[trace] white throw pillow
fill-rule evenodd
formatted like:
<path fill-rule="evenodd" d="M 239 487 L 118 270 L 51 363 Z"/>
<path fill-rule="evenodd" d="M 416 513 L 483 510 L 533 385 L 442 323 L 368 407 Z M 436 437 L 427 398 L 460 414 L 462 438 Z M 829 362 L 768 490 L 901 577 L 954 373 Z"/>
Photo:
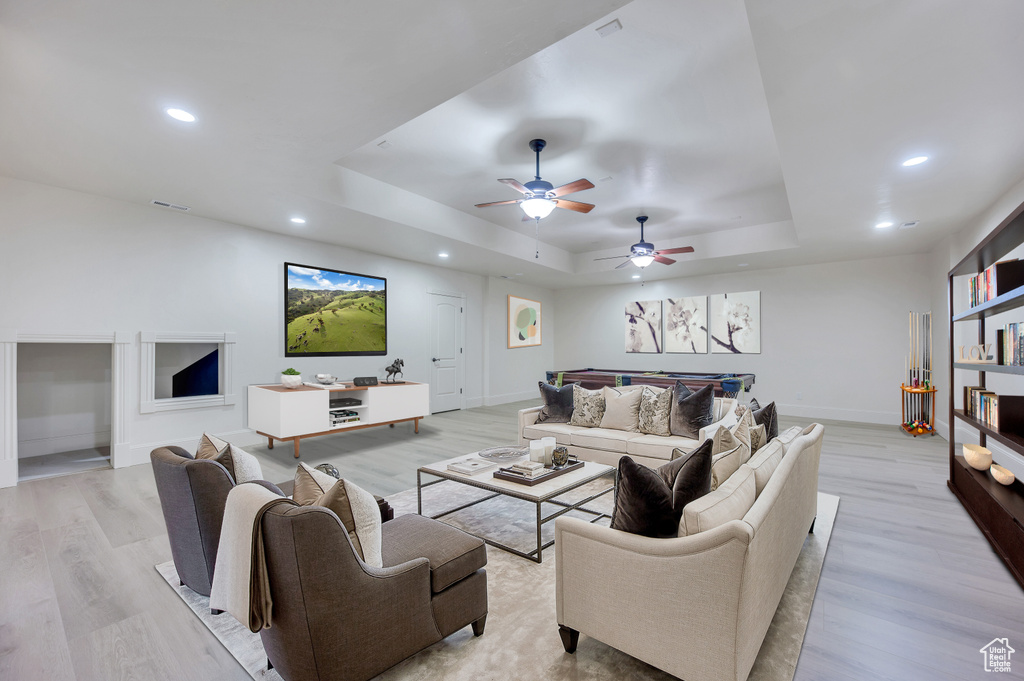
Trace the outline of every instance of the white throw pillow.
<path fill-rule="evenodd" d="M 716 490 L 691 502 L 684 507 L 679 529 L 679 536 L 686 536 L 709 530 L 733 520 L 741 520 L 753 505 L 756 498 L 756 490 L 754 472 L 745 464 Z"/>
<path fill-rule="evenodd" d="M 602 392 L 605 402 L 605 411 L 600 423 L 601 428 L 620 430 L 630 432 L 639 432 L 638 423 L 638 416 L 641 398 L 643 393 L 642 389 L 636 389 L 613 387 L 604 387 Z"/>

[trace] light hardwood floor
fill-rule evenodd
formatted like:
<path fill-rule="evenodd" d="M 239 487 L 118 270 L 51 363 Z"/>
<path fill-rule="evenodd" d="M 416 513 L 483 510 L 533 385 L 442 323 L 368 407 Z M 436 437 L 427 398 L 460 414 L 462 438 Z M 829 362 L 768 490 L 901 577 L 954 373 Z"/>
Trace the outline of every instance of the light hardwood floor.
<path fill-rule="evenodd" d="M 993 638 L 1007 636 L 1014 648 L 1024 651 L 1024 595 L 946 487 L 946 442 L 939 437 L 912 439 L 889 427 L 826 422 L 819 489 L 842 498 L 796 677 L 800 680 L 833 679 L 944 680 L 986 678 L 979 649 Z M 31 481 L 0 493 L 0 680 L 125 679 L 248 679 L 246 674 L 164 583 L 152 565 L 171 559 L 152 475 L 149 465 Z M 409 425 L 365 430 L 305 441 L 302 459 L 313 464 L 331 460 L 345 476 L 377 494 L 388 495 L 414 486 L 416 466 L 483 447 L 516 441 L 516 411 L 526 403 L 440 414 L 422 421 L 418 437 Z M 267 479 L 290 480 L 296 466 L 289 447 L 256 447 Z M 1014 672 L 1002 678 L 1024 678 L 1024 654 Z M 556 636 L 554 622 L 550 630 L 536 632 L 536 636 Z M 782 418 L 783 426 L 809 422 Z"/>

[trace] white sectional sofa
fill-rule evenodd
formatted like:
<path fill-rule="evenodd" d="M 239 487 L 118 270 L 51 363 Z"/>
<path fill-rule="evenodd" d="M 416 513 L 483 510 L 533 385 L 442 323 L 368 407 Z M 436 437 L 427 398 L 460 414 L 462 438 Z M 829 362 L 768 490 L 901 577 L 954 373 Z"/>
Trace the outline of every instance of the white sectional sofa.
<path fill-rule="evenodd" d="M 557 518 L 555 531 L 557 619 L 567 651 L 573 652 L 580 632 L 687 681 L 745 681 L 750 671 L 816 515 L 819 461 L 824 427 L 815 423 L 785 446 L 780 438 L 765 446 L 785 449 L 775 469 L 760 468 L 755 460 L 741 466 L 717 491 L 691 502 L 684 508 L 685 536 L 661 539 L 632 534 L 568 517 Z"/>
<path fill-rule="evenodd" d="M 565 423 L 535 423 L 542 406 L 519 411 L 519 441 L 521 445 L 533 440 L 548 436 L 554 436 L 557 444 L 565 446 L 582 460 L 616 466 L 622 455 L 627 454 L 637 462 L 652 467 L 659 466 L 672 459 L 672 452 L 676 447 L 688 451 L 697 447 L 706 439 L 712 437 L 719 428 L 733 426 L 736 422 L 737 399 L 715 397 L 713 410 L 715 422 L 700 430 L 697 439 L 674 436 L 664 436 L 610 429 L 576 426 Z"/>

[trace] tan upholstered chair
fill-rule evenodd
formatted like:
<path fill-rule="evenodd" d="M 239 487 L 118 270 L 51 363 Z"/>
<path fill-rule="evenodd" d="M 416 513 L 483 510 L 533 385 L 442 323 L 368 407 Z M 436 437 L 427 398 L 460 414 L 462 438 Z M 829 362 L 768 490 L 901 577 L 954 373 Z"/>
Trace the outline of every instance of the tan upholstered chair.
<path fill-rule="evenodd" d="M 271 627 L 260 632 L 270 664 L 287 681 L 365 681 L 469 624 L 477 636 L 482 635 L 487 614 L 486 551 L 483 541 L 448 525 L 417 515 L 403 515 L 382 525 L 382 569 L 369 566 L 358 557 L 343 525 L 333 512 L 323 507 L 282 504 L 271 507 L 263 516 L 262 527 L 268 578 L 273 603 Z"/>

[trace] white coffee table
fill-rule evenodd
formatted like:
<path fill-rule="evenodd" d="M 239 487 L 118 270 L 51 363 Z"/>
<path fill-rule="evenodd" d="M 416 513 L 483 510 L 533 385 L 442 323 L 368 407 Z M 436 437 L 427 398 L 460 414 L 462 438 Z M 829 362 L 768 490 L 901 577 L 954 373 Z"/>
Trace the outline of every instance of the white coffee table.
<path fill-rule="evenodd" d="M 542 544 L 541 526 L 570 511 L 576 510 L 593 515 L 592 523 L 609 516 L 605 513 L 584 508 L 586 504 L 615 489 L 614 477 L 607 487 L 583 499 L 569 503 L 556 498 L 604 476 L 614 475 L 615 467 L 586 461 L 583 467 L 531 486 L 499 479 L 493 477 L 494 469 L 472 475 L 463 474 L 448 470 L 447 465 L 452 462 L 467 459 L 468 454 L 420 467 L 417 471 L 417 492 L 418 514 L 423 515 L 422 498 L 422 489 L 448 480 L 491 492 L 493 494 L 429 517 L 437 519 L 502 495 L 534 503 L 536 507 L 536 549 L 526 553 L 485 537 L 479 537 L 486 543 L 519 556 L 541 563 L 543 550 L 553 545 L 553 540 Z M 559 506 L 559 510 L 547 516 L 541 515 L 544 502 Z M 516 459 L 500 461 L 500 466 L 505 467 L 514 463 Z M 440 478 L 429 482 L 422 482 L 422 475 Z"/>

